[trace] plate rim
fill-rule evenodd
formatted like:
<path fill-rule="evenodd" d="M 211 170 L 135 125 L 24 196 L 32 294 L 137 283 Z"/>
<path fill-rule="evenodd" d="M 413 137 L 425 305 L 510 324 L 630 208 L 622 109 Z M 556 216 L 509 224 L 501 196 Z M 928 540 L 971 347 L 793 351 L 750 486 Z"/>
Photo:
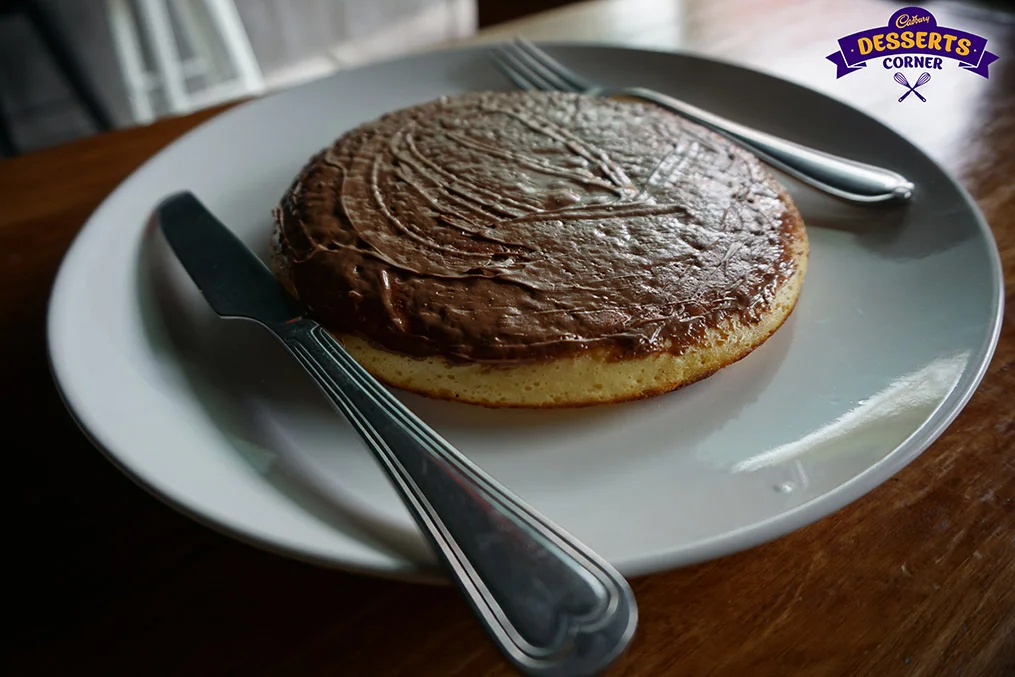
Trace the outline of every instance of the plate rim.
<path fill-rule="evenodd" d="M 953 173 L 896 130 L 852 104 L 802 84 L 728 60 L 677 50 L 625 46 L 586 40 L 538 41 L 540 45 L 651 54 L 711 63 L 749 73 L 753 77 L 769 78 L 848 108 L 896 136 L 937 169 L 958 192 L 977 225 L 989 251 L 992 313 L 989 334 L 974 356 L 976 369 L 965 369 L 961 378 L 924 422 L 883 457 L 833 489 L 802 504 L 758 522 L 676 548 L 664 548 L 632 557 L 612 558 L 612 562 L 626 577 L 636 577 L 707 561 L 740 552 L 777 539 L 823 519 L 865 496 L 897 474 L 930 447 L 965 408 L 990 367 L 1000 335 L 1005 305 L 1003 267 L 993 232 L 972 196 Z M 61 339 L 55 335 L 55 308 L 66 287 L 72 259 L 101 211 L 116 200 L 143 171 L 188 138 L 267 99 L 343 77 L 350 73 L 383 65 L 431 57 L 489 50 L 496 42 L 433 50 L 376 61 L 237 104 L 189 129 L 158 150 L 125 177 L 88 216 L 65 250 L 54 278 L 46 306 L 45 341 L 48 368 L 61 402 L 86 439 L 126 477 L 170 508 L 219 533 L 262 550 L 310 563 L 353 573 L 415 583 L 440 584 L 448 581 L 439 567 L 391 559 L 378 566 L 332 557 L 265 537 L 201 512 L 154 484 L 125 464 L 103 440 L 100 432 L 90 428 L 82 406 L 64 389 L 68 376 L 59 365 L 58 348 Z M 97 421 L 91 421 L 92 428 L 101 428 Z"/>

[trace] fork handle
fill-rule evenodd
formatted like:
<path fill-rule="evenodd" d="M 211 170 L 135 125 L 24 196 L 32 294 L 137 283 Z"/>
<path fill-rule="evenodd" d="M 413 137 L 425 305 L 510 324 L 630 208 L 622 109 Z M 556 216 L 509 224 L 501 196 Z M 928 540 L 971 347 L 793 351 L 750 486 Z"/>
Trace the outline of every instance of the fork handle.
<path fill-rule="evenodd" d="M 628 88 L 610 93 L 643 99 L 664 107 L 706 127 L 747 148 L 768 163 L 805 183 L 843 199 L 855 202 L 868 203 L 909 199 L 915 187 L 905 177 L 893 171 L 822 152 L 731 121 L 656 91 L 644 88 Z"/>
<path fill-rule="evenodd" d="M 526 675 L 557 677 L 597 674 L 621 653 L 633 633 L 637 615 L 633 593 L 625 580 L 608 564 L 488 476 L 407 409 L 358 364 L 340 344 L 316 322 L 305 318 L 270 328 L 314 379 L 336 408 L 346 416 L 387 473 L 413 517 L 496 643 L 510 661 Z"/>

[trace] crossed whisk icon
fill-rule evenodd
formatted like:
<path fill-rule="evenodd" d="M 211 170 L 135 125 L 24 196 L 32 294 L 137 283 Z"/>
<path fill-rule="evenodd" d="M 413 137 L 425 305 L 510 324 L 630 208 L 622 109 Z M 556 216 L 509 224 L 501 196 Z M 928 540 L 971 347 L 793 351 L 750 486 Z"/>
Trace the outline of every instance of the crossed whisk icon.
<path fill-rule="evenodd" d="M 931 80 L 931 75 L 927 72 L 921 74 L 914 85 L 910 85 L 905 75 L 901 72 L 897 72 L 894 76 L 895 81 L 909 90 L 901 96 L 898 101 L 901 102 L 911 94 L 915 94 L 923 103 L 927 101 L 916 89 L 925 84 Z"/>

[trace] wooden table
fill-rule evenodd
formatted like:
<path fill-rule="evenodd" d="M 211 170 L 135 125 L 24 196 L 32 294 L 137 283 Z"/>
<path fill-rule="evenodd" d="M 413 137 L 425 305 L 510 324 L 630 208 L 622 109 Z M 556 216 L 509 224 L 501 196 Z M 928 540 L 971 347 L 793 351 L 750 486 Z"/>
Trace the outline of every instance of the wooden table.
<path fill-rule="evenodd" d="M 930 5 L 941 23 L 987 36 L 1000 57 L 987 81 L 959 73 L 936 79 L 933 102 L 922 116 L 897 103 L 894 89 L 881 88 L 858 75 L 836 81 L 826 60 L 839 36 L 883 23 L 898 5 L 872 0 L 837 2 L 600 0 L 489 31 L 477 39 L 490 41 L 521 30 L 533 38 L 597 40 L 648 47 L 687 49 L 742 63 L 814 86 L 870 112 L 918 142 L 962 180 L 994 229 L 1004 262 L 1008 300 L 1002 337 L 989 372 L 968 406 L 938 442 L 896 477 L 847 509 L 775 542 L 719 561 L 633 581 L 642 612 L 638 636 L 610 675 L 1015 675 L 1015 196 L 1015 17 L 955 4 Z M 259 551 L 214 533 L 165 507 L 127 480 L 84 439 L 64 410 L 51 383 L 42 339 L 47 295 L 60 258 L 88 214 L 129 172 L 183 132 L 216 113 L 212 111 L 118 132 L 0 163 L 0 311 L 6 322 L 2 346 L 6 408 L 6 522 L 14 532 L 5 614 L 12 622 L 0 668 L 5 674 L 202 675 L 208 674 L 463 677 L 511 674 L 451 589 L 400 584 L 329 571 Z"/>

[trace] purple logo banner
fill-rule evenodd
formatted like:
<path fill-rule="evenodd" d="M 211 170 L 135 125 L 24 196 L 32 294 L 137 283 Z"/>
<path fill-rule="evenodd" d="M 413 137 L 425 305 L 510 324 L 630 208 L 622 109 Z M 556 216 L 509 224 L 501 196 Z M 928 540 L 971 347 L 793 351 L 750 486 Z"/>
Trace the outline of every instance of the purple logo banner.
<path fill-rule="evenodd" d="M 977 35 L 953 28 L 938 26 L 936 19 L 929 11 L 920 7 L 906 7 L 895 12 L 890 18 L 887 26 L 869 29 L 849 35 L 838 40 L 839 51 L 825 57 L 837 66 L 836 79 L 865 67 L 870 60 L 885 59 L 885 67 L 912 67 L 913 61 L 911 56 L 909 63 L 895 59 L 896 55 L 906 54 L 928 55 L 919 59 L 918 67 L 940 67 L 942 57 L 960 62 L 959 67 L 988 79 L 988 66 L 998 59 L 997 55 L 986 50 L 987 40 Z"/>

